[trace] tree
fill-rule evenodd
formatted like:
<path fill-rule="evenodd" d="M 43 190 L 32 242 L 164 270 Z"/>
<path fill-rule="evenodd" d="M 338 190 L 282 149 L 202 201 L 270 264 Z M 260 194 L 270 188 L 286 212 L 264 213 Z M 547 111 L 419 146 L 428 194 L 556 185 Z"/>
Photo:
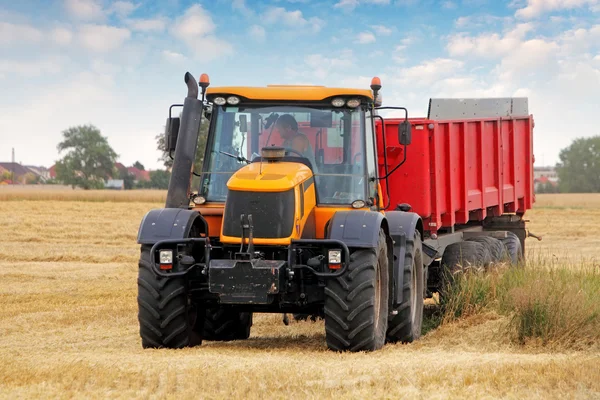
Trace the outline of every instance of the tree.
<path fill-rule="evenodd" d="M 124 189 L 127 190 L 133 189 L 135 181 L 135 177 L 131 174 L 130 175 L 129 171 L 125 168 L 119 170 L 119 179 L 122 179 L 124 182 Z"/>
<path fill-rule="evenodd" d="M 202 117 L 201 124 L 196 152 L 194 167 L 194 171 L 198 173 L 202 170 L 202 167 L 204 152 L 206 146 L 210 121 L 203 116 Z M 161 152 L 162 156 L 157 160 L 162 162 L 169 169 L 172 167 L 173 161 L 166 150 L 165 135 L 163 134 L 158 134 L 155 138 L 157 142 L 157 149 Z"/>
<path fill-rule="evenodd" d="M 579 193 L 592 192 L 600 192 L 600 136 L 586 138 L 578 138 L 574 140 L 570 146 L 562 150 L 559 155 L 561 162 L 557 164 L 557 171 L 559 178 L 559 186 L 561 192 L 575 192 Z"/>
<path fill-rule="evenodd" d="M 170 172 L 163 170 L 158 170 L 154 171 L 150 171 L 149 176 L 150 174 L 150 179 L 149 186 L 150 188 L 159 189 L 164 189 L 164 190 L 168 189 L 170 177 Z"/>
<path fill-rule="evenodd" d="M 21 179 L 22 183 L 25 184 L 38 184 L 40 181 L 40 177 L 32 172 L 27 172 Z"/>
<path fill-rule="evenodd" d="M 11 181 L 12 179 L 12 174 L 10 171 L 6 170 L 4 171 L 2 171 L 2 173 L 0 176 L 0 182 L 5 181 Z"/>
<path fill-rule="evenodd" d="M 144 169 L 145 171 L 145 168 L 143 164 L 142 164 L 138 161 L 136 161 L 133 165 L 133 167 L 143 171 Z"/>
<path fill-rule="evenodd" d="M 101 135 L 101 131 L 92 125 L 83 125 L 81 126 L 71 127 L 63 132 L 63 141 L 59 143 L 57 147 L 59 152 L 67 152 L 61 160 L 57 161 L 56 166 L 57 179 L 73 187 L 78 186 L 84 189 L 103 188 L 105 180 L 114 175 L 114 165 L 117 155 L 108 143 L 107 139 Z"/>

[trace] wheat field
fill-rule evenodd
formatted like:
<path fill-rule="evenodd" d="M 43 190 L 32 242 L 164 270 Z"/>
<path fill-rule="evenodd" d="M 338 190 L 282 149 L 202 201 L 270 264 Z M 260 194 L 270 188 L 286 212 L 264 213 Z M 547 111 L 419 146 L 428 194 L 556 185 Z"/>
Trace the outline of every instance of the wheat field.
<path fill-rule="evenodd" d="M 182 350 L 142 350 L 138 331 L 136 293 L 138 246 L 135 242 L 141 217 L 151 208 L 160 207 L 165 192 L 120 195 L 98 201 L 88 191 L 34 195 L 0 192 L 0 398 L 11 398 L 343 398 L 600 398 L 600 346 L 594 342 L 586 349 L 577 350 L 515 344 L 503 331 L 508 318 L 495 312 L 482 312 L 444 325 L 427 333 L 419 342 L 386 346 L 376 353 L 340 354 L 326 351 L 323 322 L 294 322 L 285 327 L 281 315 L 256 315 L 250 340 L 221 343 L 205 342 L 201 347 Z M 527 213 L 530 230 L 544 238 L 541 242 L 528 238 L 529 259 L 548 259 L 553 265 L 599 268 L 600 195 L 538 195 L 535 209 Z"/>

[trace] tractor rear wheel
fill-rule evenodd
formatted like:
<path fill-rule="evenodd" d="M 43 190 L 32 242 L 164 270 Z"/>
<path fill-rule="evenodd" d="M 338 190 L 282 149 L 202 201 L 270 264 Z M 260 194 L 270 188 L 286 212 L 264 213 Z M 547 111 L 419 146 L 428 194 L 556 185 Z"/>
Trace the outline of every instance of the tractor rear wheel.
<path fill-rule="evenodd" d="M 142 245 L 139 263 L 138 280 L 138 317 L 143 348 L 181 348 L 201 345 L 202 337 L 193 329 L 200 316 L 195 306 L 189 302 L 185 279 L 181 277 L 170 278 L 160 277 L 155 274 L 151 266 L 152 259 L 150 252 L 151 246 Z"/>
<path fill-rule="evenodd" d="M 422 328 L 424 300 L 423 298 L 424 288 L 424 279 L 421 237 L 417 230 L 412 241 L 407 241 L 404 264 L 403 277 L 403 302 L 396 311 L 398 313 L 388 322 L 387 341 L 393 343 L 399 341 L 405 343 L 411 342 L 420 338 Z"/>
<path fill-rule="evenodd" d="M 232 308 L 215 307 L 205 310 L 205 315 L 203 335 L 204 340 L 220 341 L 243 340 L 249 338 L 252 324 L 252 313 L 248 312 L 240 312 Z"/>
<path fill-rule="evenodd" d="M 325 290 L 325 302 L 324 309 L 325 317 L 326 341 L 328 348 L 338 351 L 371 351 L 379 349 L 384 346 L 388 322 L 389 272 L 385 232 L 380 230 L 378 248 L 356 250 L 351 255 L 348 268 L 342 276 L 328 280 Z"/>

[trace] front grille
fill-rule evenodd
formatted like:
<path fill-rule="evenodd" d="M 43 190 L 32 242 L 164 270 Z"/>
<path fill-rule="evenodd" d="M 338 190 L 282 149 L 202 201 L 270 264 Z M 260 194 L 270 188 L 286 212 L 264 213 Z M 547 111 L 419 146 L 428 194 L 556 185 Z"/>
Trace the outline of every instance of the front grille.
<path fill-rule="evenodd" d="M 228 193 L 224 212 L 223 225 L 223 235 L 231 237 L 242 237 L 242 231 L 240 219 L 241 214 L 252 215 L 254 229 L 252 234 L 256 238 L 285 238 L 291 236 L 293 227 L 295 202 L 294 197 L 294 189 L 283 192 L 256 192 L 236 191 L 230 190 Z"/>

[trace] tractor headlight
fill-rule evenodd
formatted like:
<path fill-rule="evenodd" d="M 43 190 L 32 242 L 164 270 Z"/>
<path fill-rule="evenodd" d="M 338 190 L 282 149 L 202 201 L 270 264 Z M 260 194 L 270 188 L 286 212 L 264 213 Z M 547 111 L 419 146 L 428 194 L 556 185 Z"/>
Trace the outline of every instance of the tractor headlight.
<path fill-rule="evenodd" d="M 173 251 L 169 249 L 162 249 L 164 250 L 160 250 L 159 254 L 160 264 L 172 264 L 173 262 Z"/>
<path fill-rule="evenodd" d="M 206 198 L 202 196 L 196 196 L 195 198 L 194 196 L 193 202 L 197 205 L 201 205 L 205 203 L 206 202 Z"/>
<path fill-rule="evenodd" d="M 338 265 L 341 264 L 341 250 L 329 250 L 328 254 L 328 258 L 329 264 L 334 264 Z"/>
<path fill-rule="evenodd" d="M 359 99 L 351 99 L 346 102 L 347 106 L 351 108 L 355 108 L 359 106 L 361 102 L 360 101 Z"/>
<path fill-rule="evenodd" d="M 226 104 L 226 99 L 223 97 L 216 97 L 213 99 L 213 103 L 217 105 L 221 106 L 225 104 Z"/>
<path fill-rule="evenodd" d="M 331 102 L 334 107 L 343 107 L 345 103 L 345 100 L 342 98 L 336 98 L 332 99 L 332 102 Z"/>
<path fill-rule="evenodd" d="M 235 96 L 231 96 L 227 98 L 227 103 L 231 105 L 237 105 L 241 102 L 240 101 L 239 97 Z"/>

